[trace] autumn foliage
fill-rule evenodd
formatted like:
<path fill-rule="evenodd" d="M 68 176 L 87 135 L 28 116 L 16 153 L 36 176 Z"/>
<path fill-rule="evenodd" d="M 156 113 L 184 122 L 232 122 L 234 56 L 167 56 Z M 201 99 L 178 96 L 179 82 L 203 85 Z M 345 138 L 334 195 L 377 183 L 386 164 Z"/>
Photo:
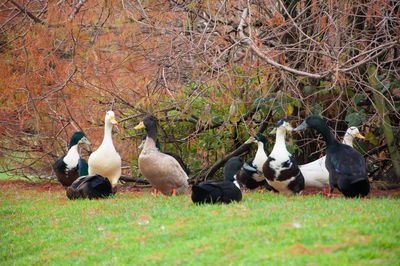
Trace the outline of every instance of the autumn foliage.
<path fill-rule="evenodd" d="M 359 142 L 358 149 L 366 156 L 370 177 L 376 180 L 387 178 L 391 181 L 400 181 L 400 157 L 391 147 L 399 147 L 400 109 L 400 2 L 387 0 L 365 1 L 270 0 L 258 1 L 185 1 L 172 0 L 158 1 L 91 1 L 31 1 L 13 0 L 0 3 L 0 109 L 0 171 L 27 177 L 53 178 L 51 163 L 60 155 L 66 152 L 70 136 L 77 130 L 84 131 L 95 148 L 101 143 L 103 135 L 103 123 L 105 111 L 113 109 L 121 121 L 114 135 L 114 144 L 122 156 L 125 175 L 137 175 L 137 159 L 142 132 L 137 132 L 132 129 L 145 114 L 151 113 L 159 117 L 161 127 L 159 131 L 162 148 L 182 155 L 193 170 L 192 178 L 201 179 L 212 174 L 210 168 L 238 148 L 252 134 L 258 131 L 267 133 L 279 118 L 286 116 L 294 126 L 309 114 L 321 114 L 340 140 L 349 124 L 358 126 L 368 140 Z M 304 136 L 293 135 L 288 145 L 300 162 L 305 163 L 323 155 L 323 144 L 313 132 L 306 132 Z M 273 145 L 274 137 L 268 136 L 268 152 Z M 90 150 L 83 145 L 82 155 L 86 158 Z M 252 153 L 248 148 L 243 150 L 243 154 Z"/>

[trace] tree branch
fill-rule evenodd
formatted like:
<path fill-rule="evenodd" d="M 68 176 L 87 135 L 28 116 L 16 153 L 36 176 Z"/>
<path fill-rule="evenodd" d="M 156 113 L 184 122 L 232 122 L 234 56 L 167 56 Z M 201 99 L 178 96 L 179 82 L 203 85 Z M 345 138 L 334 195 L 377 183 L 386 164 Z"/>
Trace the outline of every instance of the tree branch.
<path fill-rule="evenodd" d="M 21 6 L 13 0 L 9 0 L 9 2 L 10 2 L 14 5 L 21 11 L 24 13 L 33 20 L 37 23 L 39 23 L 45 25 L 45 23 L 40 19 L 34 15 L 29 11 L 25 9 L 25 8 Z"/>
<path fill-rule="evenodd" d="M 74 17 L 79 11 L 81 7 L 85 4 L 86 0 L 80 0 L 76 5 L 73 12 L 71 13 L 69 17 L 69 21 L 72 21 Z"/>
<path fill-rule="evenodd" d="M 321 79 L 327 76 L 332 72 L 330 71 L 326 71 L 319 74 L 317 74 L 306 72 L 291 68 L 287 66 L 280 64 L 272 59 L 261 51 L 252 40 L 252 39 L 246 36 L 243 32 L 243 28 L 245 23 L 245 19 L 247 18 L 248 14 L 248 8 L 244 8 L 239 24 L 238 29 L 239 35 L 241 39 L 242 42 L 246 43 L 250 47 L 252 51 L 262 59 L 266 61 L 269 64 L 279 69 L 285 70 L 291 73 L 316 79 Z"/>

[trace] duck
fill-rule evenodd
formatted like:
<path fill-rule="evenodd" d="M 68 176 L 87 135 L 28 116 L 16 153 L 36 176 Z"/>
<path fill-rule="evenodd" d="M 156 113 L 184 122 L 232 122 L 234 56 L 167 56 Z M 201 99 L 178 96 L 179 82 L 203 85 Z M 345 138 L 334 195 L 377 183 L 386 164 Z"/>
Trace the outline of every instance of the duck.
<path fill-rule="evenodd" d="M 78 162 L 78 170 L 79 176 L 83 176 L 88 175 L 88 164 L 86 160 L 82 158 L 80 158 Z"/>
<path fill-rule="evenodd" d="M 242 200 L 242 195 L 239 184 L 236 180 L 236 173 L 240 170 L 244 163 L 242 159 L 238 156 L 234 156 L 227 161 L 224 167 L 224 179 L 220 180 L 208 180 L 192 186 L 192 191 L 191 198 L 194 203 L 200 203 L 198 204 L 207 203 L 211 204 L 218 203 L 223 203 L 228 204 L 232 202 L 237 201 L 238 202 Z"/>
<path fill-rule="evenodd" d="M 139 170 L 142 174 L 149 182 L 153 187 L 155 196 L 157 196 L 159 190 L 163 195 L 176 195 L 183 194 L 187 191 L 189 186 L 187 174 L 177 160 L 173 157 L 158 150 L 156 146 L 157 136 L 157 120 L 154 116 L 150 115 L 143 118 L 141 122 L 133 128 L 136 130 L 145 129 L 147 134 L 144 146 L 139 156 L 138 161 Z"/>
<path fill-rule="evenodd" d="M 72 199 L 84 198 L 93 199 L 104 198 L 108 197 L 113 194 L 112 186 L 109 179 L 97 174 L 91 175 L 82 176 L 75 180 L 66 190 L 66 194 L 69 199 L 74 200 Z"/>
<path fill-rule="evenodd" d="M 289 131 L 293 129 L 286 118 L 282 118 L 277 122 L 276 126 L 271 133 L 276 133 L 276 140 L 273 148 L 271 152 L 263 166 L 262 170 L 265 177 L 270 186 L 280 193 L 287 195 L 296 194 L 300 194 L 304 188 L 304 178 L 294 157 L 287 150 L 285 142 L 286 131 Z"/>
<path fill-rule="evenodd" d="M 329 175 L 329 198 L 336 187 L 345 197 L 353 198 L 356 197 L 364 197 L 368 195 L 370 191 L 370 183 L 367 175 L 365 159 L 362 154 L 349 145 L 338 142 L 333 136 L 325 120 L 316 115 L 311 115 L 306 118 L 303 123 L 292 131 L 298 131 L 307 128 L 312 128 L 318 131 L 322 135 L 324 140 L 326 143 L 326 154 L 325 165 Z"/>
<path fill-rule="evenodd" d="M 97 174 L 102 176 L 108 178 L 113 188 L 115 188 L 121 175 L 121 158 L 119 154 L 116 150 L 113 143 L 112 136 L 112 126 L 118 123 L 116 120 L 115 115 L 113 111 L 107 111 L 105 116 L 104 135 L 103 141 L 96 151 L 92 152 L 88 160 L 89 171 L 89 175 L 95 175 Z"/>
<path fill-rule="evenodd" d="M 352 126 L 347 129 L 343 138 L 343 142 L 342 143 L 350 146 L 353 147 L 353 142 L 355 138 L 364 139 L 365 139 L 365 136 L 364 136 L 360 133 L 358 128 L 354 126 Z"/>
<path fill-rule="evenodd" d="M 325 166 L 326 155 L 314 161 L 300 166 L 299 167 L 304 177 L 305 181 L 305 187 L 309 187 L 324 188 L 329 185 L 329 173 Z M 353 141 L 355 138 L 366 139 L 359 131 L 357 127 L 352 126 L 347 129 L 343 139 L 343 143 L 352 147 L 353 147 Z"/>
<path fill-rule="evenodd" d="M 91 144 L 86 137 L 86 136 L 82 131 L 78 131 L 73 134 L 70 140 L 68 152 L 64 155 L 60 157 L 54 162 L 52 166 L 55 173 L 58 181 L 65 187 L 69 186 L 80 176 L 79 171 L 79 162 L 82 161 L 86 162 L 86 160 L 80 157 L 78 149 L 79 144 L 84 143 L 88 145 L 92 145 Z"/>
<path fill-rule="evenodd" d="M 266 144 L 266 138 L 261 133 L 257 133 L 256 136 L 252 136 L 243 144 L 249 144 L 256 143 L 258 147 L 255 156 L 244 163 L 242 168 L 237 172 L 236 177 L 239 184 L 249 189 L 255 189 L 263 185 L 267 190 L 273 190 L 273 188 L 269 186 L 262 172 L 263 163 L 264 164 L 268 157 L 266 153 L 264 148 Z"/>
<path fill-rule="evenodd" d="M 175 158 L 181 166 L 188 176 L 191 172 L 190 168 L 186 165 L 181 157 L 177 154 L 169 152 L 165 152 L 161 150 L 160 146 L 160 142 L 159 141 L 157 137 L 156 143 L 156 147 L 159 152 L 162 152 Z M 144 146 L 145 141 L 147 136 L 147 134 L 144 134 L 142 138 L 142 142 L 138 147 L 138 149 L 142 149 Z"/>

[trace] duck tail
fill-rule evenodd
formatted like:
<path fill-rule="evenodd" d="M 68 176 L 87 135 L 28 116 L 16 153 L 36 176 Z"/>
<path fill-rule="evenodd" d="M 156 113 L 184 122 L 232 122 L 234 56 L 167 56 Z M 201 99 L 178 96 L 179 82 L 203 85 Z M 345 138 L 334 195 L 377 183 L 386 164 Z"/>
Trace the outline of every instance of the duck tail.
<path fill-rule="evenodd" d="M 80 195 L 79 191 L 71 186 L 66 188 L 66 193 L 67 197 L 71 200 L 78 199 Z"/>
<path fill-rule="evenodd" d="M 203 203 L 208 196 L 209 198 L 209 191 L 208 191 L 200 186 L 195 184 L 192 187 L 192 193 L 191 197 L 193 202 L 196 203 Z"/>
<path fill-rule="evenodd" d="M 368 179 L 369 178 L 361 177 L 360 178 L 353 180 L 352 179 L 350 183 L 346 180 L 347 185 L 341 184 L 340 179 L 339 182 L 339 188 L 342 188 L 341 191 L 346 197 L 363 197 L 368 195 L 370 191 L 370 183 Z"/>
<path fill-rule="evenodd" d="M 217 199 L 221 197 L 220 192 L 220 191 L 211 185 L 207 184 L 202 184 L 200 185 L 193 185 L 192 188 L 192 193 L 191 197 L 193 202 L 196 203 L 213 203 L 217 201 Z"/>

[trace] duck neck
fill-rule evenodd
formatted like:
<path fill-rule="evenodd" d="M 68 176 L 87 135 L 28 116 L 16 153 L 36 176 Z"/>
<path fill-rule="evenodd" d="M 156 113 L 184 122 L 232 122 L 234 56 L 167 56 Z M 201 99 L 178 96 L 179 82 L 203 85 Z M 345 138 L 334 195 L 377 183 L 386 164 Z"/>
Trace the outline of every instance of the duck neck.
<path fill-rule="evenodd" d="M 112 124 L 108 121 L 106 121 L 104 128 L 104 134 L 103 143 L 108 143 L 113 144 L 112 141 Z"/>
<path fill-rule="evenodd" d="M 321 134 L 327 145 L 327 147 L 336 145 L 337 144 L 338 144 L 337 140 L 334 138 L 330 130 L 326 124 L 324 126 L 317 129 Z"/>
<path fill-rule="evenodd" d="M 78 148 L 78 144 L 74 144 L 76 145 L 71 146 L 68 151 L 66 157 L 69 156 L 73 156 L 77 155 L 79 156 Z"/>
<path fill-rule="evenodd" d="M 264 149 L 264 143 L 262 141 L 258 141 L 257 145 L 258 147 L 255 157 L 254 161 L 259 162 L 260 160 L 262 164 L 263 163 L 267 160 L 267 156 Z"/>
<path fill-rule="evenodd" d="M 144 149 L 156 149 L 158 150 L 156 146 L 157 140 L 157 129 L 148 129 L 147 132 L 146 143 L 145 141 Z"/>
<path fill-rule="evenodd" d="M 278 128 L 276 134 L 276 139 L 274 147 L 271 153 L 271 154 L 278 151 L 286 150 L 285 138 L 286 134 L 286 130 L 283 128 Z"/>
<path fill-rule="evenodd" d="M 348 134 L 347 131 L 343 139 L 343 143 L 352 147 L 353 147 L 353 143 L 354 137 L 350 134 Z"/>
<path fill-rule="evenodd" d="M 80 157 L 79 155 L 78 148 L 78 144 L 76 144 L 69 148 L 69 149 L 63 160 L 65 160 L 64 161 L 69 169 L 71 169 L 77 165 Z"/>

